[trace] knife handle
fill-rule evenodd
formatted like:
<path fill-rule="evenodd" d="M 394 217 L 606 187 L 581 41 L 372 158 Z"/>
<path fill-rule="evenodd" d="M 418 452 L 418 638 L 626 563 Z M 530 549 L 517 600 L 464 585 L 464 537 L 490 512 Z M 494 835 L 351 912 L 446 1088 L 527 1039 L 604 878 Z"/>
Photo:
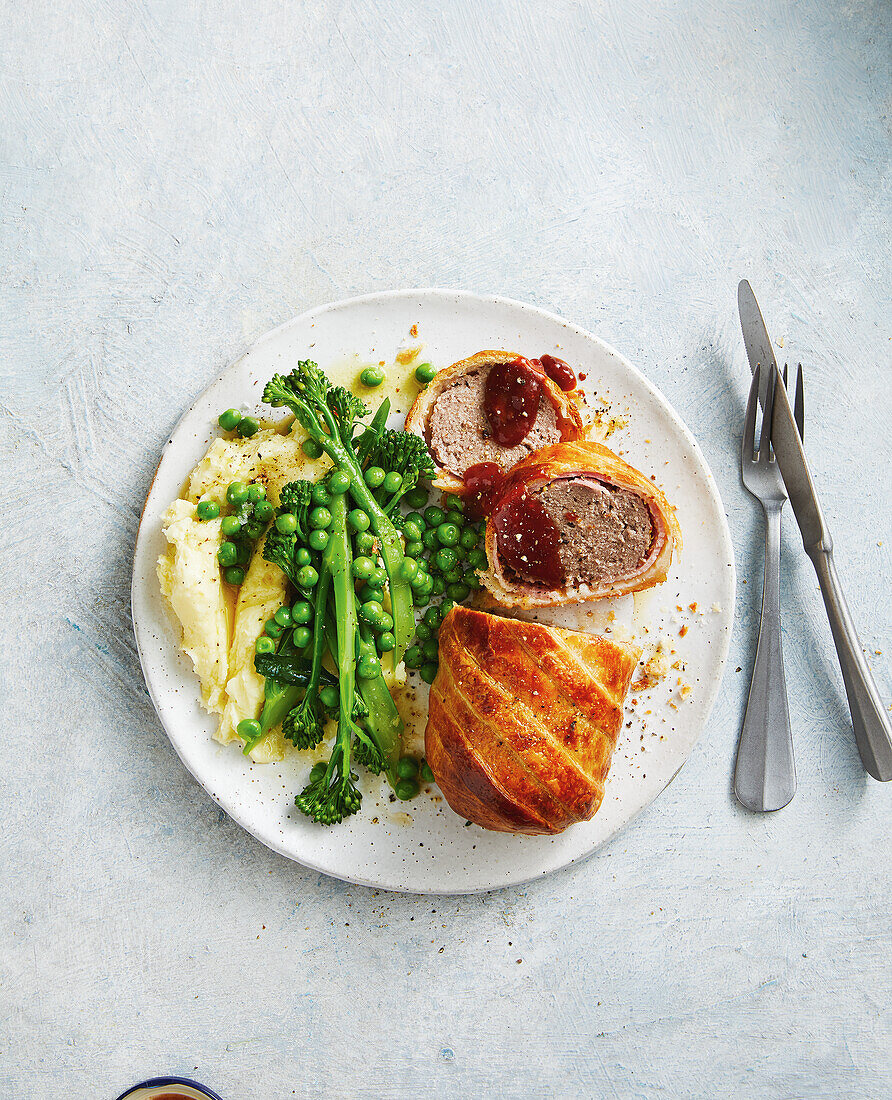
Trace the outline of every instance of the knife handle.
<path fill-rule="evenodd" d="M 816 571 L 838 656 L 849 705 L 857 747 L 864 767 L 871 776 L 880 781 L 892 781 L 892 730 L 889 718 L 861 648 L 839 581 L 830 549 L 818 545 L 808 551 Z"/>

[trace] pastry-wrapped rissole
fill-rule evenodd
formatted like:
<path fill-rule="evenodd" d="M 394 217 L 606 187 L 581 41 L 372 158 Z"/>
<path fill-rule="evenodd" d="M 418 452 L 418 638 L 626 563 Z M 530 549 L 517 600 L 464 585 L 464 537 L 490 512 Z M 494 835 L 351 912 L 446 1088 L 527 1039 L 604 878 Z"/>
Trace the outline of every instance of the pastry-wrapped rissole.
<path fill-rule="evenodd" d="M 439 669 L 431 689 L 425 747 L 426 757 L 448 803 L 457 814 L 487 829 L 528 834 L 557 834 L 573 823 L 591 819 L 601 804 L 611 759 L 622 726 L 624 698 L 641 652 L 637 647 L 603 637 L 505 618 L 458 606 L 448 614 L 441 627 Z"/>
<path fill-rule="evenodd" d="M 674 511 L 662 491 L 650 479 L 607 448 L 593 441 L 579 440 L 549 446 L 516 465 L 507 475 L 486 526 L 488 569 L 481 579 L 495 600 L 505 606 L 531 608 L 615 596 L 648 588 L 665 581 L 675 547 L 680 546 L 680 534 Z"/>
<path fill-rule="evenodd" d="M 549 444 L 583 437 L 584 430 L 580 409 L 581 394 L 575 388 L 565 392 L 545 373 L 540 360 L 528 360 L 514 352 L 482 351 L 440 371 L 420 393 L 407 417 L 405 428 L 425 439 L 434 461 L 437 476 L 433 486 L 448 492 L 459 493 L 465 489 L 464 474 L 473 467 L 492 462 L 504 472 L 532 453 Z M 487 409 L 486 395 L 491 373 L 496 368 L 501 377 L 492 381 L 500 395 L 509 399 L 502 413 L 513 417 L 515 442 L 500 442 Z M 522 396 L 524 373 L 538 390 L 538 397 L 526 411 L 513 409 L 511 388 Z M 511 364 L 520 364 L 519 371 L 510 371 Z M 506 380 L 500 375 L 508 373 L 513 376 Z"/>

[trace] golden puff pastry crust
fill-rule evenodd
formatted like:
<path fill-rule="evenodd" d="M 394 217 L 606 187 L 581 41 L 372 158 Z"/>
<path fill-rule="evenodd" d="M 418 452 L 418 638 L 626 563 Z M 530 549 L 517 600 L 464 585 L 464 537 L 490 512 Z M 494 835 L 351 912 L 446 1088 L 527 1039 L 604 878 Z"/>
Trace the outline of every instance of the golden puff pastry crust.
<path fill-rule="evenodd" d="M 485 541 L 489 569 L 480 577 L 494 604 L 506 607 L 533 608 L 606 598 L 650 588 L 666 579 L 674 551 L 681 550 L 681 533 L 673 508 L 663 493 L 650 478 L 603 445 L 589 440 L 581 439 L 559 443 L 543 449 L 516 465 L 508 474 L 492 514 L 487 521 Z M 643 561 L 626 573 L 593 584 L 571 583 L 555 586 L 533 583 L 514 574 L 505 564 L 500 554 L 496 520 L 501 507 L 521 493 L 535 495 L 545 487 L 563 480 L 571 482 L 579 479 L 599 483 L 611 490 L 622 490 L 635 495 L 646 505 L 653 531 L 651 544 Z"/>
<path fill-rule="evenodd" d="M 641 651 L 635 646 L 603 637 L 495 616 L 458 605 L 446 616 L 439 634 L 440 666 L 431 689 L 425 743 L 426 758 L 448 803 L 460 816 L 490 830 L 529 834 L 555 834 L 594 815 L 601 804 L 610 762 L 622 726 L 624 699 Z"/>
<path fill-rule="evenodd" d="M 405 430 L 421 436 L 430 447 L 430 417 L 436 403 L 443 393 L 464 376 L 497 364 L 513 362 L 522 357 L 519 353 L 500 350 L 484 350 L 439 371 L 434 378 L 419 394 L 406 417 Z M 556 423 L 562 440 L 583 438 L 586 430 L 580 409 L 585 400 L 580 390 L 564 392 L 549 378 L 544 375 L 541 378 L 543 395 L 554 405 Z M 439 465 L 433 454 L 436 475 L 433 486 L 447 493 L 461 493 L 465 486 L 461 477 Z"/>

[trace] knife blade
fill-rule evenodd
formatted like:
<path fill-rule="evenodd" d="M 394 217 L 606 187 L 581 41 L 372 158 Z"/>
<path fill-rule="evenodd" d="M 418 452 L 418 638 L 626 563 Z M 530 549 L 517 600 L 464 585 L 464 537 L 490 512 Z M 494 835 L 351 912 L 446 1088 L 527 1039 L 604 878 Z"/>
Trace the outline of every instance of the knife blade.
<path fill-rule="evenodd" d="M 760 405 L 764 408 L 769 376 L 771 367 L 777 368 L 776 357 L 757 301 L 748 280 L 741 280 L 738 286 L 738 304 L 740 321 L 749 362 L 753 374 L 758 364 L 763 367 L 760 380 Z"/>

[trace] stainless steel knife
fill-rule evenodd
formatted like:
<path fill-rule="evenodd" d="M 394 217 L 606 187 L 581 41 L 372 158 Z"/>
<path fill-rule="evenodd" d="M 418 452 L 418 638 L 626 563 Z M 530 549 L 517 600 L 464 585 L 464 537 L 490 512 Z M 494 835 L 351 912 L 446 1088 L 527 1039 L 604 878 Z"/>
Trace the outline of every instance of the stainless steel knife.
<path fill-rule="evenodd" d="M 775 393 L 771 440 L 795 516 L 802 534 L 804 547 L 816 570 L 842 672 L 858 750 L 865 768 L 876 780 L 892 781 L 892 724 L 868 667 L 837 576 L 832 554 L 832 540 L 825 524 L 786 389 L 778 375 Z M 748 282 L 744 280 L 738 286 L 739 311 L 746 348 L 752 371 L 759 363 L 764 367 L 777 366 L 773 350 L 758 304 Z"/>

